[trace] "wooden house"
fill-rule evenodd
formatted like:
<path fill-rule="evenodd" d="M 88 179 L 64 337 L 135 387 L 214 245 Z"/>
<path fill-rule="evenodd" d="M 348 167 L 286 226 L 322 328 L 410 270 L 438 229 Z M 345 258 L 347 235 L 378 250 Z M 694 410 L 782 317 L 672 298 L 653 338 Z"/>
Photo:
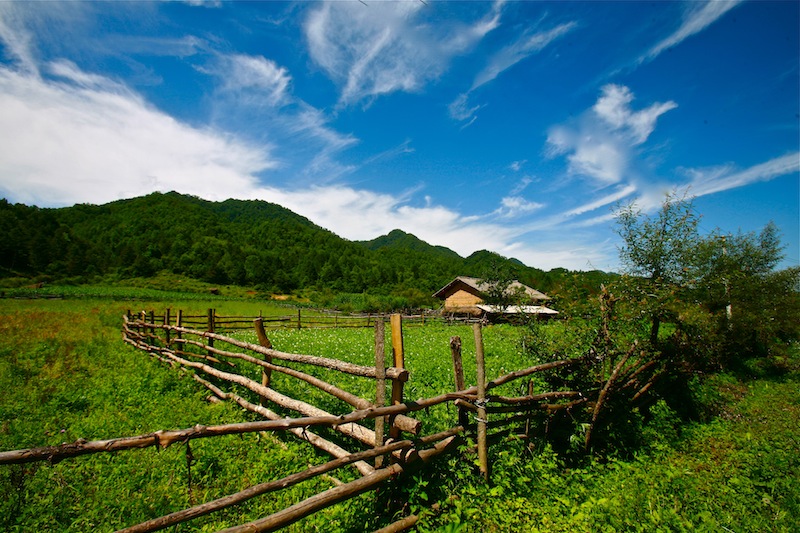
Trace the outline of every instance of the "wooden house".
<path fill-rule="evenodd" d="M 479 278 L 459 276 L 435 293 L 434 297 L 444 300 L 443 313 L 463 313 L 475 316 L 514 314 L 524 313 L 551 316 L 558 313 L 541 304 L 551 299 L 546 295 L 514 279 L 507 289 L 508 293 L 519 294 L 523 301 L 518 305 L 503 307 L 486 304 L 486 298 L 491 288 L 490 284 Z"/>

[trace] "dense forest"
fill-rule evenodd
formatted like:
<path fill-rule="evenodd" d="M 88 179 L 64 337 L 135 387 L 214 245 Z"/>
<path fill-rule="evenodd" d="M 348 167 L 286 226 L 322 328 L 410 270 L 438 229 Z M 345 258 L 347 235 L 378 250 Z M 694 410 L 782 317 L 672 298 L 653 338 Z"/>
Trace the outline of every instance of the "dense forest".
<path fill-rule="evenodd" d="M 571 272 L 565 269 L 543 271 L 488 251 L 479 251 L 466 258 L 444 247 L 433 246 L 398 229 L 367 243 L 349 241 L 278 205 L 262 201 L 227 200 L 223 202 L 212 202 L 170 191 L 98 206 L 81 204 L 65 208 L 47 209 L 0 201 L 0 277 L 31 280 L 82 283 L 150 276 L 165 271 L 214 284 L 250 286 L 266 292 L 290 293 L 307 289 L 349 293 L 361 293 L 402 296 L 415 304 L 430 303 L 431 294 L 458 275 L 485 277 L 489 275 L 515 278 L 542 291 L 558 293 L 563 287 L 586 294 L 595 292 L 611 275 L 601 272 Z"/>

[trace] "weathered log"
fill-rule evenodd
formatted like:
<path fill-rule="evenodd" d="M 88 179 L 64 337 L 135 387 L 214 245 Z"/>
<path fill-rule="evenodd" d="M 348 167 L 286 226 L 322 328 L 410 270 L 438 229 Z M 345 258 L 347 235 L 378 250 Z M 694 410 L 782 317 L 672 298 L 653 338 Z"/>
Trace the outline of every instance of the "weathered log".
<path fill-rule="evenodd" d="M 235 394 L 223 391 L 211 383 L 201 378 L 195 374 L 193 378 L 211 390 L 217 397 L 235 402 L 243 408 L 252 412 L 259 414 L 269 420 L 279 420 L 283 418 L 278 414 L 270 410 L 263 406 L 254 404 Z M 303 428 L 292 428 L 287 430 L 299 438 L 306 441 L 336 458 L 345 457 L 352 453 L 310 431 Z M 353 464 L 361 475 L 367 475 L 374 472 L 374 468 L 365 462 L 359 461 Z"/>
<path fill-rule="evenodd" d="M 294 399 L 268 388 L 253 380 L 240 375 L 222 371 L 204 364 L 184 359 L 172 354 L 170 350 L 161 347 L 160 351 L 171 359 L 176 361 L 185 366 L 197 369 L 221 379 L 240 385 L 285 408 L 293 410 L 310 417 L 325 417 L 333 415 L 308 403 Z M 374 446 L 375 438 L 374 431 L 354 423 L 333 426 L 337 431 L 354 438 L 370 446 Z"/>
<path fill-rule="evenodd" d="M 383 528 L 374 531 L 373 533 L 399 533 L 408 529 L 414 526 L 418 522 L 419 518 L 417 515 L 410 515 L 389 525 Z"/>
<path fill-rule="evenodd" d="M 304 481 L 347 465 L 357 461 L 363 461 L 381 453 L 388 453 L 405 448 L 409 448 L 415 444 L 410 439 L 391 443 L 382 447 L 352 454 L 348 456 L 336 459 L 323 464 L 311 467 L 301 472 L 290 475 L 278 480 L 267 482 L 252 486 L 242 491 L 225 497 L 135 525 L 119 531 L 118 533 L 146 533 L 162 529 L 239 504 L 260 495 L 290 487 Z"/>
<path fill-rule="evenodd" d="M 205 349 L 212 353 L 225 357 L 240 359 L 259 366 L 270 371 L 276 371 L 299 379 L 345 402 L 358 409 L 365 409 L 371 407 L 372 403 L 366 400 L 313 376 L 307 374 L 300 371 L 258 359 L 241 353 L 226 351 L 213 347 L 206 347 L 201 343 L 184 339 L 179 342 L 196 345 Z M 395 424 L 402 430 L 417 435 L 421 427 L 422 422 L 400 414 L 395 420 Z M 199 355 L 198 357 L 205 358 L 206 356 Z M 262 378 L 262 387 L 265 384 Z"/>
<path fill-rule="evenodd" d="M 146 324 L 147 327 L 153 327 L 163 329 L 170 329 L 177 332 L 194 335 L 210 339 L 214 339 L 277 359 L 313 365 L 340 371 L 349 374 L 365 377 L 376 378 L 376 368 L 348 363 L 343 361 L 316 356 L 289 353 L 263 347 L 259 345 L 224 336 L 216 333 L 207 332 L 176 326 L 167 326 L 160 324 Z M 386 377 L 393 380 L 408 381 L 408 371 L 391 367 L 386 369 Z"/>
<path fill-rule="evenodd" d="M 405 467 L 399 463 L 395 463 L 372 474 L 341 486 L 330 489 L 264 518 L 245 524 L 222 530 L 222 533 L 267 532 L 282 528 L 322 509 L 356 496 L 403 472 Z M 425 458 L 428 459 L 446 450 L 454 437 L 446 439 L 448 445 L 439 446 L 427 451 Z"/>
<path fill-rule="evenodd" d="M 485 481 L 489 480 L 488 450 L 487 439 L 487 430 L 488 418 L 486 408 L 486 394 L 485 375 L 484 352 L 481 324 L 478 323 L 473 325 L 473 331 L 476 350 L 476 367 L 477 393 L 478 397 L 476 401 L 477 411 L 477 439 L 479 467 Z"/>

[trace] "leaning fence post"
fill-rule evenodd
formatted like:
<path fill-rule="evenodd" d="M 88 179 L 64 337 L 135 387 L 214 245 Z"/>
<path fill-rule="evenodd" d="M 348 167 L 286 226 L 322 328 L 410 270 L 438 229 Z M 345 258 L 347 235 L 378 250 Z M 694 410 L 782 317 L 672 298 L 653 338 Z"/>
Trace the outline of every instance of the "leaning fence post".
<path fill-rule="evenodd" d="M 259 344 L 265 348 L 272 349 L 272 345 L 266 334 L 263 324 L 263 320 L 260 316 L 254 320 L 254 324 Z M 262 367 L 262 385 L 266 388 L 270 388 L 271 376 L 272 370 L 264 367 Z M 268 363 L 272 363 L 272 356 L 264 354 L 264 361 Z M 265 406 L 267 402 L 263 395 L 260 400 L 261 405 Z"/>
<path fill-rule="evenodd" d="M 476 347 L 477 389 L 477 440 L 479 463 L 480 470 L 485 480 L 488 481 L 489 475 L 487 445 L 487 419 L 485 389 L 485 375 L 484 352 L 481 324 L 476 322 L 473 326 L 474 339 Z"/>
<path fill-rule="evenodd" d="M 453 363 L 455 391 L 460 391 L 464 390 L 465 386 L 462 359 L 462 344 L 460 336 L 452 336 L 450 340 L 451 355 Z M 468 422 L 467 418 L 467 414 L 463 408 L 458 407 L 458 415 L 459 425 L 466 427 Z"/>
<path fill-rule="evenodd" d="M 400 369 L 404 369 L 404 352 L 402 326 L 402 316 L 399 314 L 392 314 L 390 318 L 392 340 L 393 362 L 394 367 Z M 392 382 L 392 404 L 395 405 L 403 403 L 403 397 L 404 381 L 395 378 Z M 394 426 L 394 417 L 391 417 L 390 437 L 397 438 L 400 436 L 400 429 Z"/>
<path fill-rule="evenodd" d="M 375 351 L 376 383 L 376 407 L 381 407 L 385 406 L 386 385 L 385 378 L 386 373 L 385 358 L 385 326 L 383 318 L 376 318 L 374 326 L 375 334 Z M 385 416 L 375 418 L 375 448 L 382 446 L 384 441 L 384 436 Z M 382 468 L 384 457 L 380 455 L 375 457 L 375 469 Z"/>

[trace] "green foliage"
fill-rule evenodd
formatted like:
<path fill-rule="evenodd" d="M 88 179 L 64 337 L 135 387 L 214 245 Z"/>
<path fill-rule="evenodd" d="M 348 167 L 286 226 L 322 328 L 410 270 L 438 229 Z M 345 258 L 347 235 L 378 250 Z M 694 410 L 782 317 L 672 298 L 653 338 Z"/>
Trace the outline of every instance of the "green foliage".
<path fill-rule="evenodd" d="M 563 269 L 547 273 L 485 251 L 463 258 L 448 248 L 433 246 L 398 230 L 369 242 L 350 242 L 277 205 L 261 201 L 229 200 L 215 203 L 172 192 L 113 202 L 102 206 L 82 205 L 59 209 L 43 209 L 0 201 L 0 228 L 6 237 L 0 247 L 0 276 L 7 279 L 3 286 L 31 285 L 39 282 L 64 284 L 110 284 L 122 280 L 147 278 L 172 273 L 187 284 L 191 278 L 213 286 L 248 286 L 262 292 L 288 294 L 304 292 L 385 295 L 401 298 L 396 308 L 440 305 L 431 295 L 458 275 L 480 276 L 492 262 L 500 264 L 522 282 L 548 292 L 571 280 Z M 599 290 L 596 274 L 587 275 L 583 286 L 590 291 Z M 383 309 L 386 302 L 365 301 L 363 310 Z"/>
<path fill-rule="evenodd" d="M 800 526 L 800 457 L 796 454 L 800 409 L 796 396 L 800 356 L 796 345 L 787 352 L 786 371 L 778 381 L 770 374 L 743 382 L 734 375 L 698 376 L 689 384 L 694 402 L 704 410 L 702 421 L 687 425 L 668 401 L 658 401 L 645 411 L 630 414 L 642 444 L 629 456 L 567 458 L 541 439 L 523 440 L 504 434 L 490 446 L 491 482 L 485 485 L 475 466 L 474 442 L 462 441 L 460 449 L 374 493 L 368 493 L 289 526 L 288 531 L 365 531 L 382 527 L 410 511 L 421 515 L 418 531 L 636 531 L 675 530 L 796 531 Z M 119 342 L 120 316 L 131 303 L 87 298 L 79 300 L 0 301 L 0 432 L 0 449 L 138 434 L 160 429 L 246 420 L 249 416 L 229 404 L 207 404 L 206 391 L 192 380 Z M 293 438 L 267 434 L 192 440 L 191 486 L 185 445 L 85 456 L 55 464 L 39 463 L 0 467 L 0 529 L 11 531 L 79 531 L 116 529 L 240 490 L 255 483 L 275 479 L 329 459 Z M 551 350 L 569 355 L 569 345 L 591 346 L 602 323 L 595 318 L 538 324 L 530 331 L 505 325 L 483 328 L 488 378 L 537 363 L 540 356 L 526 349 L 536 342 L 542 358 L 553 356 Z M 462 338 L 467 384 L 475 383 L 472 328 L 435 326 L 405 328 L 406 362 L 411 374 L 407 397 L 428 397 L 452 389 L 449 338 L 456 334 Z M 274 330 L 269 337 L 280 350 L 317 354 L 369 365 L 374 358 L 371 329 Z M 187 523 L 176 531 L 214 531 L 263 516 L 334 485 L 330 479 L 323 478 Z M 231 316 L 284 311 L 266 308 L 262 301 L 164 301 L 157 304 L 199 313 L 212 305 Z M 420 414 L 425 435 L 451 426 L 457 416 L 455 410 L 445 406 Z M 273 375 L 277 389 L 339 412 L 347 408 L 313 394 Z M 352 379 L 338 384 L 366 398 L 374 391 L 368 380 Z M 334 475 L 345 482 L 355 478 L 353 471 L 341 470 Z M 525 393 L 510 385 L 497 393 L 511 395 Z M 573 429 L 580 445 L 580 427 Z M 254 341 L 251 331 L 240 335 Z"/>

